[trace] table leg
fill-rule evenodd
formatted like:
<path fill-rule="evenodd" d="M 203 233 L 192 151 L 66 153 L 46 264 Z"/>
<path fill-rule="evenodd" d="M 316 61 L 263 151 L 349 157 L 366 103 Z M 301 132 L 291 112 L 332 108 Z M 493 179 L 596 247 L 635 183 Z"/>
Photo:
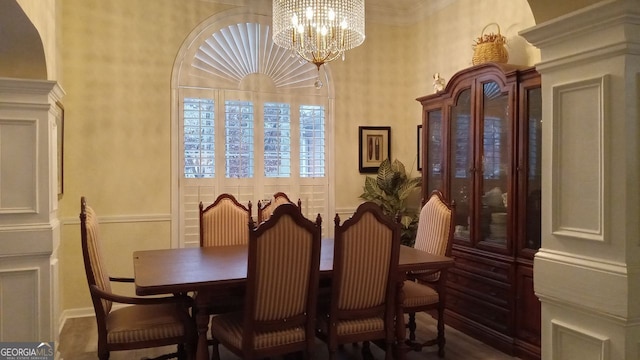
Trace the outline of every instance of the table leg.
<path fill-rule="evenodd" d="M 196 295 L 195 301 L 196 311 L 196 323 L 198 335 L 198 339 L 196 357 L 197 360 L 209 360 L 208 346 L 207 339 L 207 335 L 209 324 L 209 315 L 206 310 L 207 306 L 207 295 L 201 291 Z"/>

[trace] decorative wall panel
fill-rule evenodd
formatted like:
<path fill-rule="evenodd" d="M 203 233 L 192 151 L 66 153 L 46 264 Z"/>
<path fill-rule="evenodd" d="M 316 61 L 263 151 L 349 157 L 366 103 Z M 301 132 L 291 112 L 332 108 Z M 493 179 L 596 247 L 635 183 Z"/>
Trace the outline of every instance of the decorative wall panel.
<path fill-rule="evenodd" d="M 560 360 L 573 360 L 577 359 L 586 360 L 606 360 L 610 358 L 609 353 L 609 346 L 610 341 L 608 337 L 594 333 L 584 329 L 577 328 L 556 320 L 552 320 L 553 354 L 553 359 Z"/>
<path fill-rule="evenodd" d="M 14 269 L 0 269 L 0 314 L 0 341 L 4 342 L 35 341 L 39 339 L 38 326 L 40 299 L 38 290 L 39 276 L 39 269 L 35 268 L 24 269 L 16 268 Z"/>
<path fill-rule="evenodd" d="M 607 198 L 605 179 L 605 173 L 607 150 L 606 142 L 607 132 L 607 122 L 605 109 L 607 76 L 596 78 L 553 87 L 553 114 L 553 167 L 552 180 L 554 204 L 553 210 L 553 234 L 588 240 L 605 241 L 605 226 L 604 216 Z M 583 131 L 587 127 L 591 131 Z M 582 134 L 577 138 L 575 134 Z"/>
<path fill-rule="evenodd" d="M 37 119 L 0 119 L 0 214 L 37 213 L 37 187 L 36 183 L 37 165 Z"/>

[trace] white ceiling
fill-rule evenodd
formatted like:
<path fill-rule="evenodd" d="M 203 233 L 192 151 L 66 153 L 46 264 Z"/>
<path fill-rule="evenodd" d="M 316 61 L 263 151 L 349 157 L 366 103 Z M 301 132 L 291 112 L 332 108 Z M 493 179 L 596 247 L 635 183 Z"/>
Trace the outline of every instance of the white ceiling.
<path fill-rule="evenodd" d="M 367 21 L 371 21 L 379 23 L 384 23 L 394 25 L 406 25 L 415 23 L 429 15 L 447 6 L 456 0 L 365 0 L 365 6 Z"/>
<path fill-rule="evenodd" d="M 381 23 L 392 25 L 409 25 L 417 22 L 429 15 L 456 1 L 457 0 L 365 0 L 366 21 Z M 200 1 L 224 3 L 237 6 L 246 6 L 259 7 L 266 11 L 270 11 L 272 2 L 263 0 L 200 0 Z"/>

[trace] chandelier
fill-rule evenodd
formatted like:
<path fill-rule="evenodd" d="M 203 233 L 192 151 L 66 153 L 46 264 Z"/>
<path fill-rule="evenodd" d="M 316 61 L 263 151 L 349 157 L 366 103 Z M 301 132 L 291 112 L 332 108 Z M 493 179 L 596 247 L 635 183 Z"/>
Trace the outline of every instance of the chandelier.
<path fill-rule="evenodd" d="M 365 25 L 364 16 L 364 0 L 273 0 L 273 42 L 277 45 L 291 51 L 293 55 L 297 54 L 301 58 L 316 65 L 319 71 L 321 65 L 334 60 L 341 56 L 344 61 L 345 51 L 357 47 L 363 43 L 365 36 L 364 29 Z"/>

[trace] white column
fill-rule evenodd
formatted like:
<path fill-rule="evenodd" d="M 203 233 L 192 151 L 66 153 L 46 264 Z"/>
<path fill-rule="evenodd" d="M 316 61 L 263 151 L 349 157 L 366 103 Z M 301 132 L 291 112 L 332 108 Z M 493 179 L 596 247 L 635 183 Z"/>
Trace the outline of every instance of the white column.
<path fill-rule="evenodd" d="M 602 2 L 523 31 L 521 35 L 541 50 L 541 62 L 536 66 L 542 77 L 543 107 L 543 202 L 542 247 L 536 256 L 534 264 L 534 288 L 542 303 L 542 359 L 564 360 L 619 359 L 640 359 L 640 90 L 640 0 L 615 0 Z"/>
<path fill-rule="evenodd" d="M 60 227 L 57 214 L 58 204 L 58 137 L 57 132 L 62 113 L 56 105 L 65 92 L 53 81 L 0 78 L 0 342 L 22 342 L 57 341 L 59 332 L 58 269 L 57 251 L 60 240 Z"/>

